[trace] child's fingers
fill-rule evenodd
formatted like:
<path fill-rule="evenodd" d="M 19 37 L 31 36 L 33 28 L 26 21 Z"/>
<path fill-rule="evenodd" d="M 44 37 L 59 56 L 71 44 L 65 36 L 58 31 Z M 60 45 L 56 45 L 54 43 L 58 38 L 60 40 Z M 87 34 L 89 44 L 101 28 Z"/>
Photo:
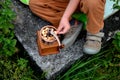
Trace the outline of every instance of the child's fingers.
<path fill-rule="evenodd" d="M 62 25 L 64 24 L 60 24 L 57 30 L 57 34 L 63 34 L 67 33 L 70 28 L 70 26 L 71 25 L 67 24 Z"/>
<path fill-rule="evenodd" d="M 68 32 L 70 28 L 69 26 L 66 26 L 61 33 L 62 34 L 64 34 Z"/>
<path fill-rule="evenodd" d="M 59 25 L 58 29 L 57 29 L 56 33 L 59 34 L 63 29 L 62 25 Z"/>
<path fill-rule="evenodd" d="M 58 32 L 58 34 L 64 34 L 68 32 L 70 28 L 69 26 L 66 26 L 62 28 L 61 31 Z"/>

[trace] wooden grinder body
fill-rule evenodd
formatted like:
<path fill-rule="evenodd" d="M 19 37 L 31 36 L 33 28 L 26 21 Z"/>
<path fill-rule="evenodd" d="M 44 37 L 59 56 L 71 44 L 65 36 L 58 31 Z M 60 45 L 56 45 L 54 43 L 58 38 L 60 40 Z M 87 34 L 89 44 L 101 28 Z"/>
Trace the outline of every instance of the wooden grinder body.
<path fill-rule="evenodd" d="M 40 29 L 38 32 L 37 30 L 37 41 L 39 54 L 42 56 L 53 54 L 55 54 L 59 53 L 59 45 L 57 41 L 55 41 L 51 43 L 48 44 L 43 41 L 40 33 Z"/>

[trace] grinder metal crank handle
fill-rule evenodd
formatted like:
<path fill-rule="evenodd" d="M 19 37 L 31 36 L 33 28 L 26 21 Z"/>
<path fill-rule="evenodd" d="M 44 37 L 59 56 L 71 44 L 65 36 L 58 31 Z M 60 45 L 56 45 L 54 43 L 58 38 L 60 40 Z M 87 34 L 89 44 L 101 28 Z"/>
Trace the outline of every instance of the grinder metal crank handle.
<path fill-rule="evenodd" d="M 60 48 L 63 48 L 64 46 L 65 45 L 61 45 L 60 41 L 57 35 L 56 33 L 55 35 L 55 33 L 52 28 L 50 31 L 50 34 L 54 36 L 56 39 L 58 43 Z"/>

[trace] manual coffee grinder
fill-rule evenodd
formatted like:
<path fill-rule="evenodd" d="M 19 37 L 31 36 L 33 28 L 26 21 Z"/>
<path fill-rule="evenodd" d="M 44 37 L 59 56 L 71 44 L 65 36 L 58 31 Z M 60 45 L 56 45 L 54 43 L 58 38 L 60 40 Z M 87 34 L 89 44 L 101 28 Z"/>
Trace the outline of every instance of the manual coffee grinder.
<path fill-rule="evenodd" d="M 39 30 L 37 32 L 37 42 L 38 46 L 39 54 L 43 56 L 51 54 L 55 54 L 59 53 L 60 48 L 63 48 L 63 45 L 61 45 L 59 37 L 56 33 L 56 28 L 53 26 L 48 25 L 46 26 L 45 26 Z"/>

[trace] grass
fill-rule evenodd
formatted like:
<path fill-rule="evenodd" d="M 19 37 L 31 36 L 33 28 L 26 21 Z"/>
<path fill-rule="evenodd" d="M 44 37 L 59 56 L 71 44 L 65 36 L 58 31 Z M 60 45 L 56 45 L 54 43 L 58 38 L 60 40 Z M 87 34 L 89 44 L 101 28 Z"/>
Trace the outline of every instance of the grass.
<path fill-rule="evenodd" d="M 119 75 L 120 71 L 120 53 L 116 50 L 114 49 L 113 51 L 113 46 L 111 43 L 110 45 L 105 48 L 107 49 L 102 50 L 100 53 L 87 58 L 81 59 L 83 60 L 79 60 L 74 64 L 73 64 L 67 72 L 57 78 L 56 80 L 120 80 L 120 73 Z"/>

